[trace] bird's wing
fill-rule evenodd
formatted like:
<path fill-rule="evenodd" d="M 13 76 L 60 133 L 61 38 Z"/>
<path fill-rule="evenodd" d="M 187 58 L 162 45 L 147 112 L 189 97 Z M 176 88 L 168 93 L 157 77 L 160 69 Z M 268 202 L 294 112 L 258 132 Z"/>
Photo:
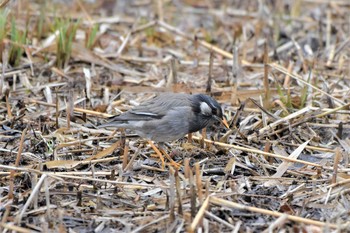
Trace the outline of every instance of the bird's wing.
<path fill-rule="evenodd" d="M 189 95 L 185 94 L 164 93 L 157 96 L 145 102 L 122 114 L 115 118 L 116 120 L 127 121 L 137 121 L 144 120 L 146 121 L 154 119 L 159 119 L 166 115 L 169 110 L 182 106 L 190 104 Z"/>
<path fill-rule="evenodd" d="M 106 124 L 114 123 L 119 124 L 126 123 L 132 121 L 148 121 L 156 119 L 160 119 L 164 117 L 169 111 L 174 109 L 177 107 L 181 107 L 191 105 L 190 95 L 186 94 L 163 93 L 149 100 L 142 103 L 138 106 L 136 106 L 130 110 L 121 114 L 121 115 L 111 117 Z"/>

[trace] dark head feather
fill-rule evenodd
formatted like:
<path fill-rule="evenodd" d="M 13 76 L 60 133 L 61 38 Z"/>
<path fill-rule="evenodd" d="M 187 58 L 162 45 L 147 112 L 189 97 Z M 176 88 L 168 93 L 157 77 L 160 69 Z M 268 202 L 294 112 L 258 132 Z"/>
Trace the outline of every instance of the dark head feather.
<path fill-rule="evenodd" d="M 209 96 L 202 94 L 197 94 L 192 96 L 191 103 L 192 110 L 194 111 L 196 117 L 190 125 L 190 129 L 189 130 L 190 132 L 194 132 L 199 130 L 216 121 L 215 115 L 221 119 L 223 118 L 223 113 L 220 105 L 216 100 Z M 206 112 L 206 114 L 203 114 L 201 107 L 201 105 L 203 102 L 207 104 L 206 109 L 209 107 L 212 111 L 210 113 Z"/>
<path fill-rule="evenodd" d="M 200 103 L 203 102 L 205 102 L 212 110 L 212 115 L 215 115 L 222 119 L 223 117 L 223 115 L 222 110 L 220 105 L 216 100 L 211 97 L 207 95 L 201 94 L 195 94 L 197 95 L 193 95 L 192 107 L 193 111 L 197 113 L 201 113 Z"/>

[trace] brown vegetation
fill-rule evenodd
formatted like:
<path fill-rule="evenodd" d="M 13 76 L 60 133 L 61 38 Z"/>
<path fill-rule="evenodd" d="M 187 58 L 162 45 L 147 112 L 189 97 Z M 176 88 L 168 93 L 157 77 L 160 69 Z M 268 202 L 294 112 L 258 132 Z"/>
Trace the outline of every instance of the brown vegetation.
<path fill-rule="evenodd" d="M 0 16 L 0 57 L 2 69 L 0 83 L 0 230 L 22 232 L 202 232 L 344 232 L 349 229 L 350 169 L 349 164 L 350 142 L 350 77 L 350 1 L 344 0 L 204 1 L 183 0 L 179 1 L 157 0 L 127 1 L 23 1 L 2 1 Z M 183 165 L 178 169 L 170 166 L 166 159 L 165 166 L 148 143 L 130 131 L 110 131 L 94 127 L 110 116 L 125 111 L 160 92 L 209 93 L 221 103 L 230 126 L 230 130 L 215 125 L 193 136 L 170 143 L 168 150 L 175 161 Z"/>

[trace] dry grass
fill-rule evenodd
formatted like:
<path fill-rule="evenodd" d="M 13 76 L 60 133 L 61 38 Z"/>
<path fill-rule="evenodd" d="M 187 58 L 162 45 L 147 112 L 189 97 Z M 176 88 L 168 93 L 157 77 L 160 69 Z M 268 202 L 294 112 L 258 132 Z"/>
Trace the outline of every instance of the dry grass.
<path fill-rule="evenodd" d="M 0 231 L 35 232 L 252 232 L 344 232 L 349 229 L 350 169 L 349 165 L 350 139 L 350 64 L 350 2 L 345 0 L 253 1 L 168 1 L 164 0 L 126 1 L 3 1 L 0 19 L 0 54 L 2 69 L 0 84 Z M 222 104 L 227 119 L 231 126 L 230 131 L 218 126 L 209 127 L 204 133 L 170 143 L 169 151 L 173 159 L 183 165 L 175 170 L 165 159 L 165 166 L 148 143 L 131 132 L 109 131 L 95 128 L 107 117 L 122 112 L 160 92 L 210 93 Z"/>

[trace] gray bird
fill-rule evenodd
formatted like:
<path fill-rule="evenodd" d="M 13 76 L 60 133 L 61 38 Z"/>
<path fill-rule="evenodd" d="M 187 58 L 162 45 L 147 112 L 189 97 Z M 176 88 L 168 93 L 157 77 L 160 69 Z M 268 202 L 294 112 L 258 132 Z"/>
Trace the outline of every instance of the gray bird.
<path fill-rule="evenodd" d="M 186 134 L 195 132 L 202 129 L 216 121 L 220 122 L 228 128 L 227 122 L 223 117 L 223 113 L 221 107 L 216 100 L 209 96 L 202 94 L 193 94 L 195 95 L 176 93 L 163 93 L 119 115 L 113 117 L 106 123 L 97 127 L 102 128 L 108 127 L 123 128 L 134 130 L 141 137 L 158 142 L 164 142 L 177 140 L 185 136 Z"/>

